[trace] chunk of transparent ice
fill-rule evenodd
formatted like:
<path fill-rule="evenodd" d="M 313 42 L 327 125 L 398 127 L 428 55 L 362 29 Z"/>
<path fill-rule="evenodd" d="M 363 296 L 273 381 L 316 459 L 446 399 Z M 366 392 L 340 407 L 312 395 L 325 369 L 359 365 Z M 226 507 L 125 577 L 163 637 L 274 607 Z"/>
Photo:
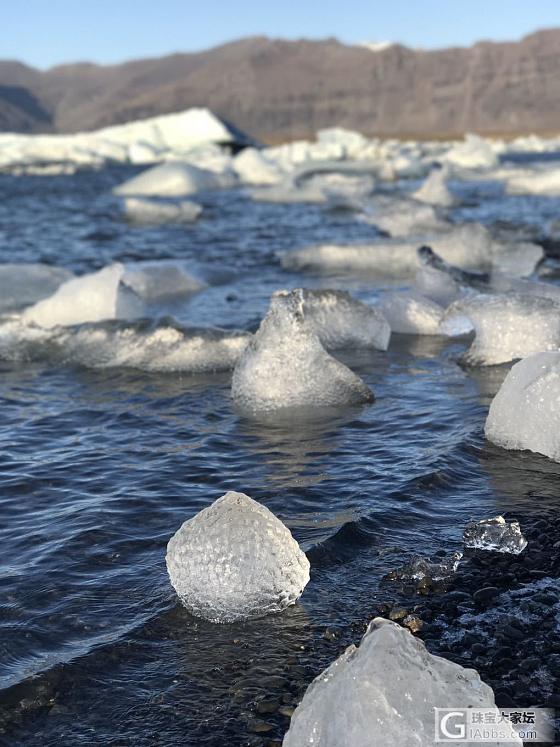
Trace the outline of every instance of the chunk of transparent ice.
<path fill-rule="evenodd" d="M 521 532 L 520 526 L 518 521 L 507 522 L 501 515 L 494 518 L 468 523 L 464 531 L 463 538 L 466 547 L 485 550 L 490 550 L 505 553 L 520 554 L 527 545 L 527 541 Z"/>

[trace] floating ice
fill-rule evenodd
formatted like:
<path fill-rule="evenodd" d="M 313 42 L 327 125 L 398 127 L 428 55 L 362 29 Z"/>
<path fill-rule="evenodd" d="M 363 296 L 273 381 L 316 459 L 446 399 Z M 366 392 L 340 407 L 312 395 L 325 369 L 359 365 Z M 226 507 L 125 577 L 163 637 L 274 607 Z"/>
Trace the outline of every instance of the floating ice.
<path fill-rule="evenodd" d="M 373 223 L 382 231 L 393 237 L 417 236 L 450 229 L 450 224 L 440 218 L 437 214 L 433 206 L 402 198 L 395 198 L 379 197 L 373 203 L 369 205 L 364 220 Z"/>
<path fill-rule="evenodd" d="M 463 554 L 459 552 L 455 552 L 451 556 L 441 559 L 437 562 L 434 562 L 429 559 L 418 556 L 413 557 L 411 561 L 405 565 L 388 573 L 386 579 L 393 581 L 423 581 L 434 582 L 447 580 L 454 575 L 461 561 Z"/>
<path fill-rule="evenodd" d="M 277 202 L 286 202 L 331 203 L 348 205 L 358 207 L 362 198 L 371 193 L 374 187 L 374 182 L 371 172 L 371 168 L 358 164 L 346 164 L 338 162 L 320 162 L 312 165 L 305 164 L 284 177 L 281 182 L 274 186 L 252 190 L 251 194 L 252 198 L 258 201 Z"/>
<path fill-rule="evenodd" d="M 303 291 L 295 291 L 291 293 L 278 293 L 272 297 L 270 308 L 253 339 L 241 357 L 234 370 L 232 384 L 232 395 L 235 402 L 244 410 L 257 413 L 287 408 L 316 407 L 333 407 L 358 404 L 373 401 L 373 394 L 361 379 L 348 368 L 327 353 L 309 323 L 305 320 Z"/>
<path fill-rule="evenodd" d="M 217 623 L 224 623 L 253 618 L 281 611 L 298 600 L 309 580 L 310 564 L 289 530 L 271 511 L 244 494 L 230 491 L 182 525 L 169 541 L 167 548 L 166 563 L 171 582 L 184 605 L 195 615 Z"/>
<path fill-rule="evenodd" d="M 53 294 L 61 284 L 72 277 L 72 273 L 64 269 L 41 264 L 1 264 L 0 269 L 0 312 L 15 310 L 36 302 Z"/>
<path fill-rule="evenodd" d="M 379 303 L 379 307 L 388 321 L 391 331 L 397 333 L 427 335 L 436 335 L 441 334 L 440 325 L 444 312 L 444 307 L 414 291 L 400 292 L 385 292 Z"/>
<path fill-rule="evenodd" d="M 468 523 L 464 531 L 463 538 L 466 547 L 512 554 L 520 554 L 527 545 L 527 540 L 523 537 L 518 521 L 506 522 L 503 516 L 498 516 L 494 518 Z"/>
<path fill-rule="evenodd" d="M 371 747 L 376 744 L 385 747 L 434 747 L 434 708 L 482 708 L 494 712 L 497 720 L 499 716 L 492 689 L 481 681 L 477 672 L 428 653 L 423 643 L 401 626 L 382 618 L 375 618 L 370 624 L 358 648 L 352 645 L 332 664 L 312 682 L 292 717 L 289 730 L 284 738 L 283 747 Z M 493 747 L 512 747 L 523 743 L 517 738 L 507 742 L 487 742 Z"/>
<path fill-rule="evenodd" d="M 24 310 L 21 316 L 22 322 L 33 323 L 45 328 L 51 328 L 58 325 L 73 325 L 116 318 L 124 313 L 119 304 L 119 287 L 124 268 L 121 264 L 116 263 L 94 273 L 70 279 L 62 284 L 53 295 Z"/>
<path fill-rule="evenodd" d="M 528 450 L 542 454 L 560 463 L 560 352 L 542 352 L 526 358 L 513 366 L 491 404 L 485 427 L 485 433 L 488 440 L 506 449 L 521 450 Z"/>
<path fill-rule="evenodd" d="M 429 175 L 419 189 L 415 191 L 412 195 L 414 199 L 430 205 L 444 207 L 449 207 L 455 204 L 456 200 L 447 187 L 446 183 L 447 173 L 446 169 L 442 168 L 432 170 Z"/>
<path fill-rule="evenodd" d="M 430 266 L 423 266 L 416 274 L 414 283 L 416 288 L 426 297 L 445 308 L 460 297 L 462 292 L 461 285 L 447 273 Z"/>
<path fill-rule="evenodd" d="M 498 158 L 491 144 L 478 136 L 470 133 L 465 135 L 465 141 L 453 146 L 443 157 L 444 161 L 458 167 L 470 169 L 490 169 L 498 166 Z"/>
<path fill-rule="evenodd" d="M 205 283 L 191 276 L 180 263 L 172 262 L 165 262 L 149 262 L 132 264 L 126 266 L 122 279 L 123 284 L 129 287 L 145 301 L 154 301 L 193 294 L 205 287 Z"/>
<path fill-rule="evenodd" d="M 282 180 L 284 173 L 277 163 L 269 159 L 260 151 L 254 148 L 246 148 L 236 155 L 233 161 L 233 168 L 242 183 L 252 185 L 270 185 L 279 183 Z"/>
<path fill-rule="evenodd" d="M 311 329 L 318 337 L 322 345 L 328 350 L 351 347 L 371 347 L 381 350 L 387 350 L 391 333 L 391 329 L 384 315 L 378 310 L 353 298 L 346 292 L 334 290 L 304 290 L 300 291 L 303 302 L 303 314 Z M 287 295 L 284 290 L 280 294 Z"/>
<path fill-rule="evenodd" d="M 0 358 L 16 361 L 29 361 L 44 360 L 96 368 L 128 367 L 151 372 L 179 372 L 192 374 L 218 372 L 232 369 L 252 337 L 249 332 L 212 329 L 182 327 L 172 320 L 123 322 L 119 321 L 85 324 L 78 327 L 59 327 L 48 329 L 23 324 L 15 319 L 0 324 Z"/>
<path fill-rule="evenodd" d="M 560 196 L 560 169 L 556 168 L 536 172 L 532 174 L 525 174 L 517 176 L 513 176 L 506 180 L 506 193 L 511 195 L 530 194 L 545 196 Z"/>
<path fill-rule="evenodd" d="M 189 223 L 194 221 L 199 217 L 202 212 L 202 207 L 191 201 L 184 200 L 176 202 L 164 202 L 147 198 L 129 197 L 124 200 L 124 210 L 127 217 L 131 222 L 142 224 L 177 223 Z"/>
<path fill-rule="evenodd" d="M 465 355 L 465 362 L 474 365 L 495 365 L 526 357 L 532 353 L 558 349 L 560 345 L 560 305 L 552 299 L 526 295 L 510 294 L 506 295 L 477 295 L 455 301 L 446 311 L 441 326 L 443 332 L 451 335 L 465 333 L 472 322 L 476 335 L 469 350 Z"/>
<path fill-rule="evenodd" d="M 232 186 L 235 180 L 230 174 L 220 174 L 186 163 L 170 162 L 155 166 L 126 181 L 112 190 L 116 195 L 127 196 L 179 197 L 220 188 Z"/>

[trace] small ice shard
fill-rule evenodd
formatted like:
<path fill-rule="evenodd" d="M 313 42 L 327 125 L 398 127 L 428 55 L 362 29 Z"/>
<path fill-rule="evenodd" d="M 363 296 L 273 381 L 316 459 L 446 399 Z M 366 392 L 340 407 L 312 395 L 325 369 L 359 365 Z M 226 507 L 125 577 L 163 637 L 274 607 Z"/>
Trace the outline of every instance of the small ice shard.
<path fill-rule="evenodd" d="M 185 607 L 195 615 L 216 623 L 224 623 L 244 620 L 282 611 L 297 601 L 309 580 L 310 563 L 288 528 L 268 509 L 244 494 L 230 491 L 182 525 L 169 541 L 167 548 L 166 563 L 171 583 Z"/>
<path fill-rule="evenodd" d="M 34 303 L 53 294 L 62 283 L 73 277 L 72 273 L 66 269 L 40 264 L 0 264 L 0 312 L 15 310 Z"/>
<path fill-rule="evenodd" d="M 503 516 L 498 516 L 494 518 L 468 523 L 464 531 L 463 538 L 465 547 L 514 554 L 520 554 L 527 545 L 527 541 L 521 532 L 519 521 L 506 522 Z"/>
<path fill-rule="evenodd" d="M 419 556 L 414 556 L 410 562 L 399 568 L 390 571 L 386 576 L 387 580 L 394 581 L 412 581 L 421 582 L 426 581 L 430 582 L 444 581 L 451 577 L 456 571 L 463 556 L 461 552 L 456 552 L 449 556 L 434 562 L 429 559 Z"/>
<path fill-rule="evenodd" d="M 337 407 L 374 401 L 373 393 L 359 377 L 343 364 L 328 354 L 305 317 L 303 291 L 278 293 L 272 297 L 268 313 L 234 369 L 232 384 L 232 398 L 242 410 L 256 413 L 288 408 L 315 407 Z"/>
<path fill-rule="evenodd" d="M 433 747 L 435 738 L 434 708 L 480 708 L 492 712 L 497 720 L 499 716 L 492 689 L 481 680 L 477 672 L 428 653 L 423 643 L 404 628 L 383 618 L 375 618 L 369 625 L 359 647 L 351 646 L 311 683 L 291 719 L 290 728 L 284 738 L 283 747 L 400 747 Z M 518 737 L 505 742 L 496 740 L 486 743 L 493 747 L 511 747 L 523 745 Z"/>
<path fill-rule="evenodd" d="M 456 201 L 446 185 L 447 171 L 444 167 L 437 169 L 433 169 L 428 176 L 419 189 L 412 194 L 413 199 L 435 206 L 448 207 L 455 205 Z"/>
<path fill-rule="evenodd" d="M 441 326 L 443 333 L 452 335 L 465 333 L 465 320 L 470 321 L 475 330 L 476 336 L 470 348 L 463 358 L 468 365 L 496 365 L 525 357 L 533 353 L 558 349 L 560 345 L 560 304 L 551 299 L 513 293 L 506 295 L 478 295 L 458 300 L 446 310 Z"/>
<path fill-rule="evenodd" d="M 65 282 L 49 297 L 24 310 L 21 316 L 23 323 L 33 323 L 44 328 L 50 328 L 60 325 L 65 326 L 116 318 L 120 315 L 119 304 L 119 287 L 124 268 L 121 264 L 115 263 L 97 272 L 71 279 Z"/>
<path fill-rule="evenodd" d="M 444 312 L 444 308 L 435 302 L 415 291 L 401 292 L 395 291 L 384 293 L 379 303 L 379 307 L 388 321 L 392 332 L 404 334 L 429 335 L 441 335 L 440 325 Z"/>
<path fill-rule="evenodd" d="M 168 162 L 153 167 L 128 180 L 112 190 L 115 194 L 125 196 L 180 197 L 224 187 L 232 186 L 235 180 L 232 176 L 226 173 L 222 174 L 203 169 L 188 163 L 174 162 Z"/>
<path fill-rule="evenodd" d="M 121 281 L 145 301 L 155 301 L 193 294 L 205 287 L 204 283 L 189 275 L 180 263 L 163 262 L 150 262 L 127 265 Z"/>
<path fill-rule="evenodd" d="M 303 311 L 305 319 L 324 347 L 328 350 L 333 350 L 351 347 L 371 347 L 381 350 L 387 350 L 391 332 L 390 326 L 383 314 L 375 308 L 355 299 L 347 292 L 335 290 L 310 290 L 302 289 Z M 287 291 L 279 291 L 285 295 Z"/>
<path fill-rule="evenodd" d="M 485 434 L 488 440 L 506 449 L 533 451 L 544 455 L 555 461 L 560 463 L 560 352 L 542 352 L 530 356 L 515 364 L 508 374 L 491 404 L 485 427 Z"/>
<path fill-rule="evenodd" d="M 124 200 L 124 210 L 128 219 L 137 224 L 188 223 L 195 221 L 202 212 L 202 207 L 192 201 L 184 200 L 176 202 L 164 202 L 147 198 L 129 197 Z"/>

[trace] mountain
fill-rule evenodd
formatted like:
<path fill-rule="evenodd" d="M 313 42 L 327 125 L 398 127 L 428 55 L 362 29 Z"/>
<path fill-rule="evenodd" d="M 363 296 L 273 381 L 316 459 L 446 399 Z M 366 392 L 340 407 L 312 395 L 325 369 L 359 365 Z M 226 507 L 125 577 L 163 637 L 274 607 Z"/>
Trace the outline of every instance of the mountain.
<path fill-rule="evenodd" d="M 468 131 L 490 134 L 560 131 L 560 28 L 535 32 L 519 41 L 503 43 L 480 42 L 469 48 L 453 48 L 431 51 L 413 50 L 397 44 L 373 48 L 344 45 L 335 39 L 286 41 L 254 36 L 198 53 L 173 55 L 106 66 L 84 63 L 59 66 L 43 72 L 13 61 L 0 61 L 0 129 L 24 132 L 69 132 L 86 130 L 203 105 L 263 141 L 273 142 L 309 136 L 322 127 L 339 126 L 358 130 L 368 135 L 432 137 L 456 135 Z"/>

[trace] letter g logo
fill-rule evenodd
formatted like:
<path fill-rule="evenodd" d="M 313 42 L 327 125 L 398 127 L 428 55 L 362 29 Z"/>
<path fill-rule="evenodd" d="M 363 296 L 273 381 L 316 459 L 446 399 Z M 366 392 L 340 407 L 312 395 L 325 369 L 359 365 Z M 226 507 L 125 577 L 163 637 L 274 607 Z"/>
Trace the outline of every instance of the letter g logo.
<path fill-rule="evenodd" d="M 446 738 L 459 740 L 465 738 L 466 730 L 464 723 L 455 723 L 450 724 L 450 720 L 454 717 L 459 717 L 464 720 L 464 713 L 460 711 L 452 711 L 445 714 L 441 719 L 440 725 L 442 733 Z M 453 732 L 449 730 L 453 728 Z"/>

